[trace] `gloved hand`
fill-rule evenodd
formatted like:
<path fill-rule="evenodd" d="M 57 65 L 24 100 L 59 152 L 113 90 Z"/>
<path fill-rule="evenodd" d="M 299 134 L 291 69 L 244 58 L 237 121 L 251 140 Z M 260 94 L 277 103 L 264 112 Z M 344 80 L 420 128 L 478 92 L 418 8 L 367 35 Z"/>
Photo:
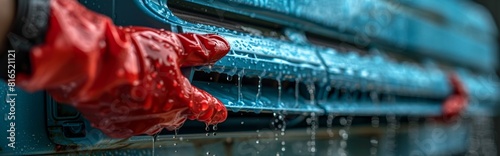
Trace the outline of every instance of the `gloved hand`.
<path fill-rule="evenodd" d="M 216 35 L 176 34 L 171 32 L 143 27 L 116 27 L 109 18 L 88 10 L 77 2 L 73 0 L 50 0 L 49 25 L 44 42 L 33 47 L 29 53 L 31 70 L 30 74 L 18 74 L 16 82 L 27 91 L 47 90 L 56 101 L 71 104 L 79 110 L 83 116 L 91 122 L 92 126 L 103 131 L 106 135 L 117 138 L 123 138 L 141 134 L 153 135 L 165 128 L 172 130 L 180 127 L 186 119 L 197 120 L 210 124 L 216 124 L 224 121 L 227 116 L 226 108 L 220 101 L 207 93 L 191 85 L 189 81 L 181 74 L 180 67 L 204 65 L 215 62 L 229 52 L 229 45 L 224 39 Z"/>
<path fill-rule="evenodd" d="M 455 74 L 449 74 L 449 78 L 450 84 L 452 88 L 452 94 L 446 99 L 445 100 L 442 107 L 442 116 L 436 118 L 438 121 L 443 122 L 451 122 L 456 121 L 456 120 L 466 108 L 468 103 L 468 94 L 465 88 L 465 87 L 459 79 L 459 77 Z"/>

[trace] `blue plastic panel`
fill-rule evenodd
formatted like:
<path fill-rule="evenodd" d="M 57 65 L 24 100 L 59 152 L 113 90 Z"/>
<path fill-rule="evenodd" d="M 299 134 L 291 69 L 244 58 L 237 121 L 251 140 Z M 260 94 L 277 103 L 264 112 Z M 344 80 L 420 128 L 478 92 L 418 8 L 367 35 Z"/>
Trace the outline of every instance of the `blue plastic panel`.
<path fill-rule="evenodd" d="M 0 96 L 2 99 L 0 102 L 0 113 L 2 117 L 0 124 L 0 155 L 22 155 L 28 153 L 35 154 L 50 153 L 55 151 L 56 145 L 51 142 L 47 134 L 45 105 L 44 99 L 45 94 L 43 92 L 29 93 L 24 92 L 17 87 L 15 92 L 16 96 L 7 96 L 7 93 L 13 94 L 7 90 L 10 88 L 4 82 L 0 82 Z M 5 102 L 11 98 L 14 98 L 15 104 L 11 107 L 10 103 Z M 11 133 L 13 131 L 13 137 L 9 138 Z M 9 125 L 14 122 L 14 126 Z M 12 143 L 13 147 L 8 145 Z"/>
<path fill-rule="evenodd" d="M 323 113 L 323 109 L 317 107 L 314 101 L 307 100 L 301 97 L 294 97 L 295 93 L 283 92 L 280 97 L 278 89 L 266 88 L 261 88 L 261 91 L 259 99 L 256 98 L 257 92 L 257 86 L 253 87 L 249 87 L 245 86 L 240 88 L 234 87 L 230 84 L 212 84 L 208 83 L 194 82 L 193 84 L 219 98 L 226 106 L 230 111 L 237 112 L 241 110 L 247 110 L 258 113 L 262 111 L 273 112 L 285 111 L 290 114 L 291 113 L 297 113 L 312 112 Z M 241 99 L 238 99 L 238 93 L 241 92 Z M 215 86 L 217 87 L 211 87 L 211 85 Z"/>
<path fill-rule="evenodd" d="M 468 1 L 434 1 L 430 0 L 416 1 L 407 0 L 397 1 L 369 0 L 355 1 L 333 0 L 272 0 L 268 1 L 252 0 L 188 0 L 191 2 L 206 6 L 274 22 L 299 29 L 329 36 L 364 45 L 388 45 L 406 52 L 413 52 L 446 60 L 466 66 L 480 69 L 484 71 L 492 71 L 497 63 L 496 56 L 495 37 L 497 32 L 493 26 L 492 19 L 485 11 Z"/>
<path fill-rule="evenodd" d="M 331 85 L 337 85 L 337 87 L 346 87 L 350 89 L 356 89 L 353 87 L 358 87 L 362 89 L 394 94 L 428 97 L 443 98 L 447 96 L 450 91 L 450 87 L 448 84 L 446 75 L 440 70 L 430 68 L 426 69 L 416 65 L 396 63 L 381 56 L 360 56 L 355 53 L 341 54 L 332 49 L 328 49 L 320 53 L 328 68 Z"/>

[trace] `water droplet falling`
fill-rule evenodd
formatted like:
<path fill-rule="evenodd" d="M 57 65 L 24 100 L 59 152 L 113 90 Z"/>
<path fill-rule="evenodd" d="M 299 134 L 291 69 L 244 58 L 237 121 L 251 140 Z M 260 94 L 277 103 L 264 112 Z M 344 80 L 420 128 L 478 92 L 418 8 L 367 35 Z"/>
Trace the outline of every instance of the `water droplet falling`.
<path fill-rule="evenodd" d="M 256 100 L 255 102 L 258 106 L 262 106 L 262 102 L 260 101 L 261 91 L 262 81 L 262 77 L 260 76 L 258 76 L 258 87 L 256 96 Z"/>
<path fill-rule="evenodd" d="M 261 135 L 260 130 L 256 130 L 257 136 L 256 144 L 259 144 L 260 143 L 260 139 Z"/>
<path fill-rule="evenodd" d="M 307 87 L 310 97 L 310 103 L 311 105 L 315 105 L 315 96 L 314 94 L 315 90 L 315 86 L 313 81 L 312 80 L 308 83 Z"/>
<path fill-rule="evenodd" d="M 282 141 L 281 143 L 281 147 L 282 145 L 281 149 L 284 153 L 285 149 L 286 151 L 285 142 L 283 139 L 286 137 L 284 137 L 286 129 L 285 113 L 284 115 L 284 113 L 280 113 L 279 117 L 277 118 L 281 121 L 281 125 L 280 132 L 281 130 L 280 136 Z"/>
<path fill-rule="evenodd" d="M 396 134 L 398 127 L 398 122 L 396 116 L 392 114 L 390 114 L 386 116 L 387 123 L 387 127 L 384 138 L 385 137 L 384 141 L 385 145 L 386 145 L 384 151 L 387 152 L 383 154 L 390 156 L 395 155 L 395 151 L 394 151 L 396 147 L 395 140 Z"/>
<path fill-rule="evenodd" d="M 213 125 L 212 129 L 214 130 L 213 135 L 214 136 L 218 135 L 217 134 L 216 132 L 218 128 L 217 124 L 216 124 L 214 125 Z"/>
<path fill-rule="evenodd" d="M 238 101 L 237 103 L 241 105 L 243 105 L 244 104 L 242 100 L 242 96 L 243 96 L 241 91 L 242 85 L 242 77 L 244 73 L 244 70 L 242 70 L 242 71 L 238 73 L 238 99 L 237 97 Z"/>
<path fill-rule="evenodd" d="M 210 132 L 209 134 L 210 129 L 208 123 L 205 128 L 206 133 L 207 131 L 206 136 L 210 136 Z"/>
<path fill-rule="evenodd" d="M 282 83 L 279 75 L 277 79 L 278 85 L 278 104 L 277 106 L 281 108 L 282 104 L 281 100 L 282 90 Z"/>
<path fill-rule="evenodd" d="M 342 140 L 340 142 L 340 147 L 338 150 L 338 154 L 341 155 L 348 155 L 348 152 L 346 151 L 347 147 L 347 143 L 349 135 L 350 129 L 351 123 L 352 125 L 353 116 L 348 116 L 347 118 L 343 117 L 339 119 L 340 121 L 340 123 L 343 127 L 339 130 L 339 134 Z"/>
<path fill-rule="evenodd" d="M 327 121 L 326 127 L 327 125 L 327 132 L 330 138 L 333 138 L 334 134 L 333 131 L 332 127 L 333 129 L 333 121 L 336 116 L 335 114 L 328 114 L 327 120 L 326 123 Z"/>
<path fill-rule="evenodd" d="M 308 151 L 312 154 L 310 155 L 315 155 L 316 151 L 316 133 L 318 126 L 318 121 L 317 123 L 318 118 L 316 114 L 317 113 L 312 112 L 310 115 L 310 117 L 307 121 L 307 123 L 311 126 L 308 128 L 310 135 L 311 133 L 310 141 L 308 143 Z"/>
<path fill-rule="evenodd" d="M 155 156 L 155 149 L 156 145 L 155 145 L 157 138 L 159 134 L 159 132 L 155 134 L 152 136 L 152 156 Z"/>
<path fill-rule="evenodd" d="M 299 97 L 299 89 L 300 79 L 298 78 L 296 79 L 295 88 L 295 106 L 293 107 L 298 107 L 299 105 L 298 101 Z"/>
<path fill-rule="evenodd" d="M 284 145 L 282 145 L 283 147 L 282 146 L 281 151 L 285 152 L 286 151 L 286 147 L 285 149 Z"/>
<path fill-rule="evenodd" d="M 370 140 L 371 146 L 370 150 L 370 154 L 371 156 L 375 156 L 377 155 L 378 139 L 376 137 L 372 137 Z"/>
<path fill-rule="evenodd" d="M 335 114 L 328 114 L 327 123 L 327 132 L 329 137 L 328 140 L 328 145 L 329 143 L 328 150 L 328 155 L 334 155 L 334 152 L 333 152 L 335 148 L 334 143 L 335 142 L 334 138 L 333 125 L 333 121 L 336 116 Z"/>

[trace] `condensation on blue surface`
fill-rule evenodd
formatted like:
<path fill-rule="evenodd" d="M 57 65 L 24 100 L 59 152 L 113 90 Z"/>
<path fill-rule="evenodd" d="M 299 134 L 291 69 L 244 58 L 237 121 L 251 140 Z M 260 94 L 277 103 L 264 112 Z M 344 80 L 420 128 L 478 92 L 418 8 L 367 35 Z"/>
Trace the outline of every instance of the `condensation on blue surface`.
<path fill-rule="evenodd" d="M 226 106 L 230 110 L 234 112 L 238 112 L 240 110 L 250 110 L 254 112 L 259 113 L 262 111 L 272 111 L 276 112 L 285 110 L 286 112 L 291 113 L 314 112 L 323 113 L 323 110 L 316 106 L 310 105 L 310 101 L 303 98 L 296 99 L 293 92 L 283 92 L 281 95 L 281 99 L 278 99 L 278 89 L 262 88 L 261 95 L 258 100 L 256 99 L 257 89 L 256 85 L 253 87 L 243 86 L 239 89 L 241 89 L 242 98 L 238 100 L 238 88 L 231 84 L 213 84 L 202 82 L 193 82 L 193 84 L 219 98 Z"/>
<path fill-rule="evenodd" d="M 245 76 L 259 76 L 276 78 L 279 74 L 285 79 L 289 79 L 318 77 L 322 77 L 326 76 L 325 68 L 316 54 L 315 49 L 308 47 L 295 45 L 288 43 L 281 43 L 279 41 L 275 41 L 262 39 L 255 39 L 242 37 L 238 38 L 227 35 L 225 38 L 229 41 L 232 46 L 232 51 L 225 57 L 210 68 L 214 71 L 217 71 L 221 73 L 226 73 L 230 75 L 234 75 L 244 68 L 245 72 Z M 269 44 L 271 43 L 279 43 L 281 44 Z M 205 67 L 200 70 L 209 68 Z"/>
<path fill-rule="evenodd" d="M 448 95 L 450 91 L 446 76 L 440 70 L 427 69 L 423 69 L 417 65 L 396 63 L 381 56 L 362 57 L 354 53 L 342 54 L 338 53 L 334 50 L 328 50 L 319 54 L 326 60 L 331 60 L 325 62 L 328 68 L 330 76 L 330 82 L 338 87 L 343 87 L 352 88 L 355 84 L 359 84 L 363 87 L 371 86 L 375 88 L 381 88 L 382 92 L 393 93 L 431 97 L 444 97 Z"/>
<path fill-rule="evenodd" d="M 366 116 L 382 114 L 389 114 L 409 116 L 423 116 L 421 115 L 430 116 L 438 116 L 443 113 L 441 113 L 441 103 L 431 103 L 425 102 L 411 101 L 392 103 L 381 103 L 375 104 L 371 102 L 354 102 L 334 100 L 319 102 L 327 112 L 330 113 L 342 115 L 349 115 Z"/>
<path fill-rule="evenodd" d="M 482 69 L 484 71 L 492 71 L 496 63 L 495 42 L 496 31 L 493 27 L 492 18 L 486 15 L 485 11 L 466 1 L 451 2 L 432 1 L 428 0 L 415 2 L 409 1 L 357 0 L 352 1 L 332 0 L 319 0 L 313 1 L 289 0 L 189 0 L 195 3 L 250 16 L 279 23 L 304 30 L 337 37 L 345 40 L 349 40 L 363 44 L 367 44 L 372 41 L 377 44 L 387 43 L 410 52 L 418 47 L 418 53 L 439 58 Z"/>

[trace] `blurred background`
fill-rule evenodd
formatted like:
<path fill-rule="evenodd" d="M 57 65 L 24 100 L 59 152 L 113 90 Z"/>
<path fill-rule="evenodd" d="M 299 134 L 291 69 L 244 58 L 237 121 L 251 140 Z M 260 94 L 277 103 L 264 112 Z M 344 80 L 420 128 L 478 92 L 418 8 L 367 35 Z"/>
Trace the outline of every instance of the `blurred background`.
<path fill-rule="evenodd" d="M 488 10 L 492 15 L 495 21 L 497 28 L 497 30 L 500 30 L 500 1 L 494 0 L 475 0 L 475 1 L 483 6 L 488 9 Z M 497 133 L 500 132 L 500 117 L 496 116 L 494 120 L 495 120 L 495 132 L 498 132 L 494 134 L 496 134 L 495 137 L 497 148 L 498 149 L 500 149 L 500 133 Z M 498 44 L 500 48 L 500 34 L 498 37 Z M 498 66 L 497 69 L 497 75 L 500 74 L 500 69 Z M 500 55 L 498 59 L 500 60 Z M 500 49 L 499 52 L 500 54 Z"/>

